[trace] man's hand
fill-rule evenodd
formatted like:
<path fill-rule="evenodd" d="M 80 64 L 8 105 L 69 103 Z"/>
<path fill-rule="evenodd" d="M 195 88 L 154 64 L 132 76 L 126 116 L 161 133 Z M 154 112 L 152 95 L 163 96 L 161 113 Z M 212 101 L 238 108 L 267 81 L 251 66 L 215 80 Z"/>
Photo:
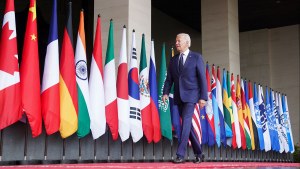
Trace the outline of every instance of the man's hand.
<path fill-rule="evenodd" d="M 166 104 L 166 100 L 167 101 L 169 96 L 165 94 L 166 95 L 163 95 L 162 99 L 165 104 Z"/>
<path fill-rule="evenodd" d="M 200 99 L 198 103 L 199 103 L 200 109 L 201 109 L 206 105 L 206 101 L 201 99 Z"/>

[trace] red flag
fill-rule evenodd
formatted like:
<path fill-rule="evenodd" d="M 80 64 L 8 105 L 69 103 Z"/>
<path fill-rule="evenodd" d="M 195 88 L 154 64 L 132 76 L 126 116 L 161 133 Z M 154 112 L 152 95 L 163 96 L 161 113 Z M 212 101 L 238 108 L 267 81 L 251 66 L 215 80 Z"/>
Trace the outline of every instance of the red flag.
<path fill-rule="evenodd" d="M 19 120 L 22 116 L 22 112 L 20 92 L 20 79 L 18 63 L 17 38 L 16 37 L 15 17 L 14 6 L 14 0 L 6 0 L 6 6 L 3 21 L 2 33 L 1 37 L 0 46 L 0 103 L 0 130 L 14 123 Z"/>
<path fill-rule="evenodd" d="M 27 22 L 26 31 L 24 37 L 24 42 L 22 59 L 21 66 L 21 89 L 22 103 L 23 109 L 26 113 L 32 132 L 32 137 L 36 137 L 41 134 L 42 130 L 42 117 L 41 113 L 40 90 L 40 80 L 38 50 L 37 26 L 36 15 L 36 0 L 30 0 L 30 4 Z"/>

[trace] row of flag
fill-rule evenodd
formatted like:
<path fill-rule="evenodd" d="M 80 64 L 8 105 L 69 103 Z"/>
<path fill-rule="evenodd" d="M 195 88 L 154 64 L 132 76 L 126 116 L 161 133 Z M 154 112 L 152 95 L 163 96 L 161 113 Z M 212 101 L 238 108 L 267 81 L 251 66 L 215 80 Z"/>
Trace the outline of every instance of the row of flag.
<path fill-rule="evenodd" d="M 206 74 L 208 89 L 208 98 L 207 105 L 200 112 L 201 116 L 202 144 L 207 144 L 210 146 L 217 144 L 218 147 L 222 146 L 230 146 L 235 149 L 236 148 L 255 150 L 265 150 L 266 152 L 271 150 L 281 152 L 294 152 L 294 146 L 290 120 L 289 115 L 287 99 L 286 95 L 276 92 L 266 86 L 264 93 L 262 86 L 243 79 L 237 76 L 237 83 L 236 88 L 234 82 L 234 76 L 224 69 L 223 68 L 222 80 L 221 84 L 221 72 L 219 67 L 215 71 L 215 65 L 212 66 L 211 73 L 207 62 L 206 69 Z"/>
<path fill-rule="evenodd" d="M 42 82 L 40 87 L 36 18 L 36 0 L 30 0 L 30 4 L 21 63 L 19 71 L 14 8 L 14 0 L 6 0 L 6 5 L 2 28 L 0 50 L 0 130 L 18 121 L 25 111 L 31 128 L 33 138 L 39 136 L 42 131 L 42 122 L 48 135 L 59 131 L 62 138 L 67 138 L 76 132 L 80 139 L 91 132 L 95 140 L 106 132 L 108 127 L 112 135 L 113 140 L 117 140 L 119 135 L 123 142 L 131 136 L 134 143 L 145 136 L 148 142 L 159 142 L 162 135 L 172 141 L 172 130 L 175 130 L 176 135 L 180 140 L 181 130 L 181 121 L 178 108 L 173 101 L 173 92 L 170 93 L 170 98 L 167 104 L 162 103 L 163 87 L 167 72 L 166 65 L 165 44 L 162 49 L 160 73 L 157 79 L 154 49 L 154 41 L 151 42 L 150 61 L 148 67 L 145 46 L 145 38 L 143 34 L 140 56 L 140 63 L 138 67 L 135 31 L 132 32 L 132 39 L 130 61 L 130 65 L 127 64 L 126 26 L 123 30 L 118 67 L 115 67 L 113 20 L 110 21 L 107 49 L 104 68 L 102 60 L 101 25 L 100 16 L 98 17 L 94 43 L 94 48 L 89 71 L 87 66 L 85 36 L 83 11 L 80 12 L 80 20 L 75 53 L 73 48 L 72 11 L 71 3 L 68 4 L 68 11 L 60 57 L 59 52 L 57 21 L 57 0 L 53 0 L 52 14 Z M 200 110 L 198 105 L 195 106 L 192 124 L 194 130 L 202 144 L 232 146 L 233 148 L 269 150 L 290 152 L 294 151 L 292 135 L 286 96 L 268 89 L 264 93 L 262 86 L 253 84 L 237 77 L 237 86 L 234 85 L 234 77 L 224 70 L 221 84 L 220 69 L 212 66 L 211 73 L 207 63 L 206 72 L 209 99 L 204 109 Z"/>
<path fill-rule="evenodd" d="M 133 30 L 129 72 L 127 62 L 126 27 L 124 26 L 118 65 L 116 74 L 114 48 L 114 29 L 112 19 L 110 23 L 108 42 L 104 69 L 102 61 L 101 24 L 100 16 L 98 15 L 92 60 L 89 71 L 87 65 L 84 23 L 84 14 L 81 10 L 75 53 L 73 48 L 72 11 L 72 3 L 68 3 L 68 10 L 60 57 L 59 52 L 57 21 L 57 0 L 53 0 L 52 14 L 42 82 L 40 87 L 39 64 L 36 15 L 36 0 L 30 0 L 29 10 L 21 65 L 19 71 L 15 23 L 14 0 L 6 0 L 6 6 L 1 35 L 0 76 L 0 130 L 20 120 L 24 112 L 28 119 L 33 137 L 39 136 L 42 132 L 42 123 L 44 124 L 46 132 L 49 135 L 59 131 L 62 138 L 67 138 L 76 132 L 80 139 L 91 132 L 95 140 L 106 132 L 108 124 L 113 140 L 117 140 L 119 135 L 123 142 L 131 135 L 134 142 L 140 141 L 144 134 L 148 142 L 158 142 L 161 138 L 161 130 L 159 116 L 156 70 L 154 50 L 154 41 L 151 42 L 151 50 L 150 63 L 148 67 L 145 46 L 145 36 L 142 37 L 142 43 L 140 67 L 138 71 L 135 34 Z M 169 119 L 169 127 L 172 121 Z"/>

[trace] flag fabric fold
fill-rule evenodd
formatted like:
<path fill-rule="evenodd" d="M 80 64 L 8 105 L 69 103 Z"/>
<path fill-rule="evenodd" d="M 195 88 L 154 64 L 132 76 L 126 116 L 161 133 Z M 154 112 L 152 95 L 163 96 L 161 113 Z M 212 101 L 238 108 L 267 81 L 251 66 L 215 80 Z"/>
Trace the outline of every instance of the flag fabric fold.
<path fill-rule="evenodd" d="M 167 73 L 166 62 L 165 47 L 165 43 L 163 43 L 162 49 L 161 64 L 159 76 L 158 85 L 158 89 L 159 101 L 158 99 L 159 106 L 160 124 L 161 128 L 161 132 L 162 136 L 166 137 L 167 139 L 172 140 L 172 125 L 171 120 L 170 107 L 169 100 L 165 101 L 167 102 L 165 104 L 162 100 L 163 94 L 164 83 L 166 79 Z"/>
<path fill-rule="evenodd" d="M 139 74 L 137 65 L 138 65 L 137 61 L 136 40 L 135 35 L 135 31 L 133 31 L 132 34 L 132 44 L 130 62 L 130 69 L 128 75 L 129 98 L 130 112 L 129 118 L 130 126 L 130 132 L 134 143 L 138 142 L 143 136 L 142 119 L 140 104 L 139 82 Z"/>
<path fill-rule="evenodd" d="M 224 122 L 225 128 L 225 133 L 227 145 L 230 146 L 232 145 L 232 127 L 231 120 L 232 114 L 231 97 L 230 93 L 228 92 L 227 81 L 227 75 L 225 69 L 223 69 L 223 77 L 222 84 L 223 98 L 223 102 L 224 118 L 225 124 Z M 230 81 L 229 82 L 230 84 Z"/>
<path fill-rule="evenodd" d="M 104 82 L 103 81 L 103 70 L 102 53 L 101 32 L 101 20 L 100 16 L 98 16 L 97 21 L 96 31 L 95 35 L 94 44 L 93 54 L 91 62 L 90 73 L 89 83 L 90 105 L 90 109 L 91 131 L 94 139 L 98 138 L 104 134 L 106 130 L 105 104 Z"/>
<path fill-rule="evenodd" d="M 145 46 L 145 36 L 143 33 L 142 37 L 141 54 L 140 61 L 139 74 L 140 72 L 139 81 L 140 100 L 142 119 L 142 123 L 144 134 L 148 142 L 149 143 L 153 141 L 153 134 L 152 117 L 150 103 L 150 99 L 149 82 L 148 73 L 149 73 L 147 65 L 146 51 Z"/>
<path fill-rule="evenodd" d="M 234 82 L 234 77 L 232 73 L 231 76 L 231 88 L 232 106 L 233 119 L 232 130 L 233 135 L 232 140 L 232 145 L 234 149 L 237 148 L 241 148 L 241 131 L 239 123 L 239 119 L 237 106 L 236 93 Z"/>
<path fill-rule="evenodd" d="M 43 119 L 47 135 L 49 135 L 59 131 L 60 121 L 59 86 L 59 50 L 58 37 L 57 14 L 57 0 L 53 0 L 52 14 L 51 18 L 49 35 L 48 39 L 48 43 L 45 60 L 43 78 L 42 84 L 41 99 L 41 103 Z"/>
<path fill-rule="evenodd" d="M 237 75 L 237 79 L 236 94 L 236 100 L 238 112 L 239 125 L 240 127 L 241 143 L 242 149 L 246 150 L 246 140 L 244 124 L 244 117 L 243 108 L 242 97 L 241 88 L 242 90 L 241 86 L 241 82 L 240 82 L 241 80 L 239 76 L 240 75 Z"/>
<path fill-rule="evenodd" d="M 40 96 L 41 98 L 40 81 L 39 61 L 38 50 L 37 22 L 36 17 L 37 17 L 36 8 L 36 0 L 30 0 L 30 4 L 29 9 L 25 34 L 24 37 L 24 43 L 22 56 L 21 69 L 20 68 L 21 76 L 21 91 L 23 110 L 26 114 L 31 128 L 32 136 L 36 137 L 40 135 L 42 131 L 42 122 L 41 103 Z"/>
<path fill-rule="evenodd" d="M 218 107 L 219 118 L 220 134 L 220 140 L 223 145 L 226 146 L 227 142 L 226 141 L 226 136 L 225 125 L 224 114 L 222 100 L 222 91 L 221 82 L 220 69 L 221 68 L 217 67 L 217 71 L 216 88 L 216 99 Z"/>
<path fill-rule="evenodd" d="M 252 86 L 250 80 L 248 83 L 248 91 L 249 103 L 250 115 L 249 119 L 252 123 L 253 138 L 252 138 L 254 141 L 255 149 L 258 150 L 259 150 L 259 139 L 258 135 L 256 119 L 255 110 L 253 94 Z"/>
<path fill-rule="evenodd" d="M 110 24 L 109 31 L 107 47 L 105 64 L 104 71 L 104 82 L 105 96 L 105 100 L 106 120 L 111 132 L 113 140 L 117 140 L 118 138 L 118 110 L 117 103 L 116 84 L 115 69 L 114 48 L 114 43 L 113 22 L 114 21 L 110 20 Z"/>
<path fill-rule="evenodd" d="M 159 110 L 158 103 L 158 94 L 156 76 L 156 68 L 155 59 L 154 46 L 154 42 L 152 39 L 151 44 L 150 61 L 149 76 L 149 80 L 150 98 L 151 115 L 151 119 L 153 128 L 153 139 L 154 143 L 156 143 L 160 141 L 161 137 L 161 132 L 159 115 L 158 108 Z"/>
<path fill-rule="evenodd" d="M 212 83 L 211 81 L 212 99 L 213 113 L 214 119 L 215 135 L 216 142 L 218 146 L 219 148 L 221 144 L 220 127 L 220 122 L 218 106 L 217 99 L 216 78 L 215 70 L 215 66 L 213 64 L 212 69 Z"/>
<path fill-rule="evenodd" d="M 23 109 L 22 111 L 20 76 L 18 60 L 17 39 L 15 17 L 14 4 L 14 0 L 6 0 L 6 4 L 2 27 L 0 46 L 0 120 L 0 130 L 1 130 L 10 125 L 18 121 L 22 117 Z"/>
<path fill-rule="evenodd" d="M 287 96 L 286 95 L 282 95 L 282 102 L 284 115 L 285 119 L 285 124 L 284 122 L 287 131 L 287 135 L 289 148 L 289 152 L 292 153 L 295 151 L 294 148 L 294 143 L 293 138 L 291 125 L 289 113 L 287 100 Z"/>
<path fill-rule="evenodd" d="M 82 11 L 81 10 L 80 15 L 79 27 L 78 31 L 76 48 L 75 55 L 75 68 L 76 78 L 78 97 L 78 127 L 77 134 L 80 139 L 90 133 L 90 127 L 89 106 L 89 94 L 88 77 L 88 73 L 86 57 L 86 45 L 85 40 L 84 19 L 84 12 Z"/>
<path fill-rule="evenodd" d="M 73 46 L 73 41 L 72 18 L 72 4 L 70 1 L 68 4 L 68 11 L 67 16 L 66 25 L 64 29 L 64 33 L 61 52 L 60 63 L 60 78 L 59 82 L 60 90 L 60 126 L 59 130 L 62 138 L 66 138 L 70 136 L 77 131 L 78 127 L 78 107 L 77 88 L 76 83 L 75 66 L 75 62 Z"/>
<path fill-rule="evenodd" d="M 129 115 L 129 110 L 128 89 L 128 78 L 127 74 L 128 72 L 127 59 L 127 55 L 126 34 L 126 28 L 125 26 L 123 27 L 122 40 L 120 52 L 118 69 L 117 80 L 117 93 L 118 113 L 118 119 L 119 133 L 120 137 L 123 142 L 127 140 L 128 139 L 130 134 Z"/>
<path fill-rule="evenodd" d="M 209 146 L 213 146 L 214 145 L 216 141 L 215 140 L 215 132 L 214 119 L 214 115 L 212 101 L 211 83 L 210 73 L 209 70 L 209 66 L 207 62 L 206 67 L 206 76 L 207 84 L 208 94 L 208 98 L 207 103 L 205 107 L 207 123 L 207 128 L 208 140 L 208 144 Z"/>

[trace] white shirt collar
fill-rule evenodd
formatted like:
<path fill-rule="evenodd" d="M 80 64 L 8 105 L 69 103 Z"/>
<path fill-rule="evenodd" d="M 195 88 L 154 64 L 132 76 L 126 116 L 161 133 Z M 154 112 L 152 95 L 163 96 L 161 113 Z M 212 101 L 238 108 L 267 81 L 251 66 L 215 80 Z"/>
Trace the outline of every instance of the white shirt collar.
<path fill-rule="evenodd" d="M 187 50 L 183 52 L 184 56 L 183 54 L 183 64 L 184 64 L 188 55 L 190 51 L 188 48 Z"/>

